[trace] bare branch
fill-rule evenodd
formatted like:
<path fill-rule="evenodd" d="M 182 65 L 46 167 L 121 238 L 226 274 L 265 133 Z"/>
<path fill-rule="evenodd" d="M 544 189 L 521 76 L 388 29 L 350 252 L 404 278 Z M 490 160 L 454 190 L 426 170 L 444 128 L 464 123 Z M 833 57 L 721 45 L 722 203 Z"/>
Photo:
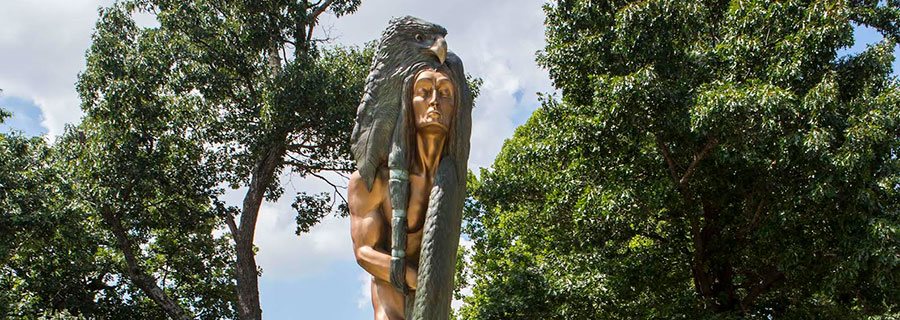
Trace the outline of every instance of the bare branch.
<path fill-rule="evenodd" d="M 345 204 L 348 203 L 345 197 L 340 193 L 339 189 L 343 189 L 345 190 L 348 188 L 345 186 L 340 186 L 333 183 L 325 177 L 315 173 L 309 173 L 315 177 L 316 177 L 330 185 L 334 190 L 334 192 L 339 195 L 341 199 Z"/>
<path fill-rule="evenodd" d="M 285 159 L 284 163 L 298 168 L 304 171 L 309 174 L 312 174 L 313 172 L 324 171 L 349 172 L 352 171 L 353 167 L 338 167 L 316 166 L 308 165 L 298 161 L 286 160 Z"/>

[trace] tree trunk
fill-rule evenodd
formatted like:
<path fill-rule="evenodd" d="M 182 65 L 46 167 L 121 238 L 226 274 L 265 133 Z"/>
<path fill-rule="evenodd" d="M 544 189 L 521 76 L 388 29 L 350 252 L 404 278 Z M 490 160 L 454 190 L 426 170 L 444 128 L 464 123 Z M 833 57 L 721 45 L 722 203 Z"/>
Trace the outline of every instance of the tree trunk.
<path fill-rule="evenodd" d="M 240 219 L 240 225 L 234 231 L 234 240 L 236 244 L 236 272 L 238 303 L 238 315 L 241 320 L 260 320 L 262 311 L 260 305 L 258 287 L 258 270 L 253 249 L 255 229 L 261 203 L 268 187 L 273 181 L 275 168 L 281 163 L 284 152 L 283 142 L 278 142 L 268 148 L 263 156 L 254 167 L 249 188 L 243 202 L 243 206 Z"/>
<path fill-rule="evenodd" d="M 243 201 L 239 227 L 231 217 L 226 218 L 236 244 L 236 269 L 238 304 L 238 317 L 243 320 L 260 320 L 262 312 L 260 306 L 258 286 L 258 269 L 253 248 L 255 229 L 260 207 L 266 191 L 273 181 L 276 168 L 283 163 L 286 145 L 287 132 L 276 133 L 283 127 L 271 135 L 275 137 L 254 166 L 248 191 Z M 307 37 L 303 37 L 303 32 L 296 32 L 295 39 L 296 53 L 309 50 L 309 44 L 315 19 L 330 6 L 332 0 L 327 0 L 316 7 L 311 14 L 312 21 L 298 21 L 297 29 L 307 26 L 309 32 Z M 283 44 L 274 44 L 268 51 L 268 63 L 273 79 L 281 71 L 282 63 Z M 310 8 L 308 1 L 303 1 L 304 9 Z"/>

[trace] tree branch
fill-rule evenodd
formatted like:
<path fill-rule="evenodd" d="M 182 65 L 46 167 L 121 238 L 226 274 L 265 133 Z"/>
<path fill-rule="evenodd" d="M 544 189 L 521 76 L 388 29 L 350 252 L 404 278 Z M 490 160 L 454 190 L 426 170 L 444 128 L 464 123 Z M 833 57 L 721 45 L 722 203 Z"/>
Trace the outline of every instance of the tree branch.
<path fill-rule="evenodd" d="M 674 162 L 668 149 L 661 139 L 658 135 L 654 134 L 654 136 L 658 146 L 666 161 L 672 179 L 678 186 L 680 183 L 677 177 L 678 176 L 675 162 Z"/>
<path fill-rule="evenodd" d="M 334 190 L 334 191 L 342 200 L 345 204 L 348 203 L 348 202 L 344 196 L 340 193 L 339 189 L 343 189 L 345 190 L 348 188 L 345 186 L 339 186 L 333 183 L 325 177 L 315 173 L 309 173 L 315 177 L 316 177 L 330 185 Z"/>
<path fill-rule="evenodd" d="M 225 222 L 229 228 L 230 231 L 233 236 L 233 240 L 237 243 L 239 234 L 237 224 L 236 226 L 235 218 L 230 212 L 226 212 Z"/>
<path fill-rule="evenodd" d="M 310 41 L 312 40 L 314 28 L 317 23 L 318 18 L 333 2 L 333 0 L 328 0 L 323 3 L 314 9 L 312 13 L 310 14 L 309 19 L 308 27 L 307 40 Z"/>
<path fill-rule="evenodd" d="M 750 223 L 743 228 L 742 228 L 737 232 L 735 237 L 740 240 L 749 232 L 753 230 L 758 225 L 759 221 L 760 214 L 762 210 L 766 203 L 766 199 L 762 199 L 759 203 L 752 218 Z"/>
<path fill-rule="evenodd" d="M 136 256 L 134 244 L 128 237 L 127 233 L 123 226 L 119 217 L 107 208 L 100 208 L 101 216 L 110 227 L 116 239 L 117 246 L 122 252 L 125 259 L 129 279 L 143 292 L 161 307 L 170 318 L 181 320 L 185 320 L 192 319 L 184 309 L 161 289 L 153 278 L 142 269 Z"/>
<path fill-rule="evenodd" d="M 693 268 L 694 270 L 694 279 L 695 285 L 699 291 L 700 294 L 705 297 L 710 297 L 712 294 L 712 288 L 709 279 L 704 270 L 704 246 L 700 231 L 699 220 L 697 217 L 691 217 L 691 229 L 695 259 Z"/>
<path fill-rule="evenodd" d="M 743 312 L 746 312 L 751 304 L 763 293 L 774 285 L 786 278 L 785 274 L 774 267 L 771 267 L 771 271 L 765 275 L 761 282 L 752 287 L 747 295 L 741 302 L 741 308 Z"/>
<path fill-rule="evenodd" d="M 714 138 L 709 140 L 704 146 L 702 150 L 698 154 L 694 156 L 693 160 L 687 169 L 684 175 L 678 181 L 679 184 L 683 185 L 687 184 L 688 180 L 694 172 L 697 165 L 709 152 L 712 148 L 718 145 L 718 140 Z"/>
<path fill-rule="evenodd" d="M 291 144 L 285 147 L 289 151 L 291 151 L 296 152 L 305 149 L 310 149 L 323 148 L 332 147 L 338 144 L 338 142 L 330 142 L 332 143 L 327 143 L 315 145 L 307 144 Z"/>
<path fill-rule="evenodd" d="M 320 5 L 319 5 L 310 13 L 309 17 L 309 21 L 316 21 L 316 20 L 333 2 L 333 0 L 326 0 L 325 2 Z M 312 37 L 308 37 L 309 40 Z M 312 30 L 312 28 L 309 29 Z"/>
<path fill-rule="evenodd" d="M 317 166 L 307 165 L 298 161 L 286 160 L 284 162 L 285 164 L 300 168 L 310 174 L 314 172 L 322 171 L 326 171 L 347 172 L 354 170 L 352 167 L 337 167 Z"/>

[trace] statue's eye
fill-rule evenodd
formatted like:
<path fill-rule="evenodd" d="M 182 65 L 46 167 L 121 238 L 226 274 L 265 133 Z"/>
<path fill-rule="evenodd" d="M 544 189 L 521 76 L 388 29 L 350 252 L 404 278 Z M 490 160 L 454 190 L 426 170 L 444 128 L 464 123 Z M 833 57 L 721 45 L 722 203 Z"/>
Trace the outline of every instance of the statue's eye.
<path fill-rule="evenodd" d="M 418 42 L 422 42 L 424 40 L 424 36 L 420 33 L 417 33 L 415 36 L 415 40 Z"/>

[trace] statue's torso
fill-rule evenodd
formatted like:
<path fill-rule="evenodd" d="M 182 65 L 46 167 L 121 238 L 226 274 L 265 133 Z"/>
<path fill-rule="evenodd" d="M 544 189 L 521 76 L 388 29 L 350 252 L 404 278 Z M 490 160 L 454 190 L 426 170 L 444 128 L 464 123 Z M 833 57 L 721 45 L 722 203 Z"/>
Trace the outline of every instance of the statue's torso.
<path fill-rule="evenodd" d="M 423 174 L 409 173 L 410 187 L 409 204 L 407 210 L 407 230 L 408 234 L 406 250 L 408 262 L 417 265 L 419 259 L 426 213 L 433 183 L 433 179 L 428 179 Z M 392 218 L 392 209 L 388 194 L 383 194 L 380 208 L 385 220 L 389 222 Z M 383 185 L 383 190 L 387 190 L 388 172 L 387 168 L 380 169 L 375 183 L 379 183 Z M 388 228 L 386 228 L 384 237 L 385 241 L 379 244 L 383 249 L 389 252 L 391 248 L 390 241 L 390 235 L 391 229 L 388 222 Z"/>

